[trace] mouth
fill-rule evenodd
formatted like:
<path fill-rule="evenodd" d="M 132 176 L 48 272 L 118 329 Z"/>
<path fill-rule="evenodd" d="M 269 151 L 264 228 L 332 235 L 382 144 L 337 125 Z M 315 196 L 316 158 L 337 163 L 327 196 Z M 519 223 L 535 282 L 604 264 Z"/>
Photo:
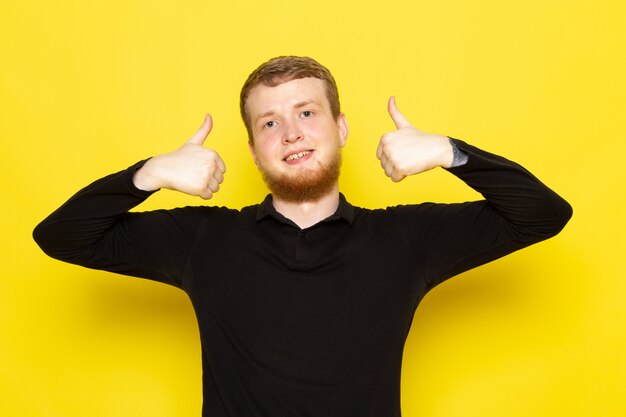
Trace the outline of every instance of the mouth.
<path fill-rule="evenodd" d="M 303 158 L 309 155 L 314 151 L 312 150 L 303 150 L 305 151 L 301 151 L 290 154 L 282 160 L 289 162 L 290 161 L 295 161 Z"/>

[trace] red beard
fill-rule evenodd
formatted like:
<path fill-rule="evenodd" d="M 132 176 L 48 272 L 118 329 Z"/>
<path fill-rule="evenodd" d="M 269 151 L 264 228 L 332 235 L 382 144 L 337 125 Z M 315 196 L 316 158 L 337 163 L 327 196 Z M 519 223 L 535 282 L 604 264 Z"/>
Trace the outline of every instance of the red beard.
<path fill-rule="evenodd" d="M 259 165 L 258 168 L 262 175 L 265 182 L 272 193 L 276 197 L 289 202 L 297 203 L 314 201 L 318 200 L 332 190 L 339 178 L 341 163 L 341 152 L 338 150 L 333 158 L 326 164 L 319 163 L 318 168 L 302 170 L 297 176 L 277 175 L 266 170 L 263 166 Z"/>

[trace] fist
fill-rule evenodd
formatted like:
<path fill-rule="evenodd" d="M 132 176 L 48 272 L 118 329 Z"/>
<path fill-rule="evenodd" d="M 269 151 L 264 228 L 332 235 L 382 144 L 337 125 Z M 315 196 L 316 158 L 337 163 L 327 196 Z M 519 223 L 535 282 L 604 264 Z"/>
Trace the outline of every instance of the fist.
<path fill-rule="evenodd" d="M 217 152 L 203 146 L 206 139 L 212 128 L 212 117 L 207 113 L 203 124 L 197 132 L 179 148 L 173 152 L 156 156 L 147 161 L 143 167 L 137 171 L 133 179 L 134 183 L 137 188 L 149 191 L 165 188 L 178 191 L 205 199 L 210 199 L 219 190 L 219 186 L 223 181 L 226 168 L 224 162 Z"/>
<path fill-rule="evenodd" d="M 377 149 L 377 156 L 386 175 L 394 182 L 400 181 L 407 176 L 423 172 L 439 166 L 448 167 L 452 164 L 453 154 L 449 140 L 446 136 L 427 133 L 417 129 L 405 118 L 396 105 L 395 97 L 391 96 L 388 103 L 388 111 L 397 129 L 382 136 Z"/>

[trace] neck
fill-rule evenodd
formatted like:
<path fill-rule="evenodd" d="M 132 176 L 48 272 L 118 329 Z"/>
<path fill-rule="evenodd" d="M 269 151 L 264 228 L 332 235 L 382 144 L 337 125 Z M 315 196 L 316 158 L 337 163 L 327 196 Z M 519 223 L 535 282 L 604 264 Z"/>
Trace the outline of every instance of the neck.
<path fill-rule="evenodd" d="M 273 205 L 277 212 L 278 212 L 298 225 L 302 229 L 309 227 L 321 221 L 335 213 L 339 204 L 339 196 L 338 186 L 337 184 L 326 194 L 315 201 L 296 202 L 286 201 L 273 195 Z"/>

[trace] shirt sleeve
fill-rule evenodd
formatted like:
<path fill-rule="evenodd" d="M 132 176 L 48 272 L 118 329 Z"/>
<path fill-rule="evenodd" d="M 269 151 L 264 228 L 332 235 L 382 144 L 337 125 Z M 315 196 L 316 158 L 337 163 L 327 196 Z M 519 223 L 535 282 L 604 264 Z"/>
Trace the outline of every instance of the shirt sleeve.
<path fill-rule="evenodd" d="M 401 232 L 405 235 L 415 255 L 420 274 L 425 280 L 428 289 L 457 274 L 503 256 L 514 251 L 551 237 L 560 232 L 572 215 L 572 208 L 567 202 L 520 165 L 504 158 L 479 149 L 457 139 L 452 139 L 457 147 L 468 155 L 467 163 L 447 170 L 483 195 L 484 199 L 480 201 L 450 204 L 427 203 L 411 206 L 399 206 L 395 208 L 399 220 Z"/>
<path fill-rule="evenodd" d="M 195 215 L 202 208 L 190 207 L 171 210 L 159 210 L 140 213 L 128 212 L 154 193 L 137 189 L 133 182 L 133 175 L 146 161 L 141 161 L 125 170 L 99 179 L 81 190 L 34 228 L 33 235 L 36 242 L 46 254 L 56 259 L 87 267 L 155 280 L 181 287 L 181 281 L 188 254 L 200 221 L 200 216 Z"/>

